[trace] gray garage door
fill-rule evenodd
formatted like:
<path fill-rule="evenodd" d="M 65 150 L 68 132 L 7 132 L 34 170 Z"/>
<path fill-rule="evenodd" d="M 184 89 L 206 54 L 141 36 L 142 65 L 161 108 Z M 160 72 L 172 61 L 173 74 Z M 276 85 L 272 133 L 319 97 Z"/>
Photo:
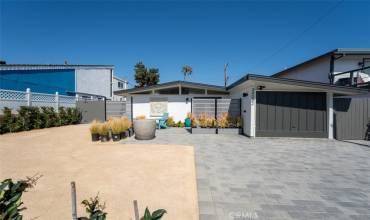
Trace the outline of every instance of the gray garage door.
<path fill-rule="evenodd" d="M 256 136 L 283 137 L 327 137 L 327 125 L 326 102 L 326 97 L 325 93 L 292 92 L 283 92 L 257 91 L 256 128 Z"/>
<path fill-rule="evenodd" d="M 343 140 L 359 140 L 368 139 L 369 126 L 370 120 L 370 98 L 366 97 L 355 97 L 351 98 L 334 98 L 334 105 L 335 115 L 334 119 L 335 124 L 334 129 L 336 139 Z"/>

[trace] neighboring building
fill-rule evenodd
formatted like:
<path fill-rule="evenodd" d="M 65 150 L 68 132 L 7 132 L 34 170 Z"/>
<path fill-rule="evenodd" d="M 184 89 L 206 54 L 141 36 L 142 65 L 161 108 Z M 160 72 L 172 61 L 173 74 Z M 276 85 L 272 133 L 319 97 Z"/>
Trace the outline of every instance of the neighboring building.
<path fill-rule="evenodd" d="M 132 119 L 140 115 L 144 115 L 148 118 L 156 119 L 162 116 L 165 111 L 177 121 L 184 121 L 188 113 L 194 111 L 193 101 L 196 99 L 237 99 L 241 100 L 240 112 L 243 119 L 243 133 L 251 137 L 267 136 L 286 137 L 322 137 L 333 138 L 334 117 L 333 104 L 333 96 L 340 96 L 365 94 L 369 91 L 363 89 L 345 86 L 334 85 L 327 83 L 288 79 L 256 75 L 246 75 L 246 76 L 227 87 L 182 81 L 176 81 L 145 87 L 116 91 L 115 95 L 127 97 L 127 102 L 126 109 Z"/>
<path fill-rule="evenodd" d="M 339 48 L 294 66 L 272 75 L 274 77 L 294 79 L 328 83 L 337 85 L 361 87 L 369 87 L 370 81 L 370 48 L 357 49 L 353 48 Z"/>
<path fill-rule="evenodd" d="M 127 80 L 122 79 L 116 76 L 113 76 L 113 85 L 112 83 L 113 92 L 117 91 L 122 90 L 128 89 L 128 84 Z M 113 94 L 113 96 L 112 100 L 117 101 L 125 101 L 125 98 L 121 96 L 118 96 Z"/>
<path fill-rule="evenodd" d="M 25 91 L 29 87 L 32 92 L 47 93 L 53 94 L 57 92 L 62 95 L 76 95 L 76 94 L 87 97 L 95 96 L 98 97 L 105 97 L 110 100 L 113 96 L 112 81 L 113 83 L 114 65 L 72 65 L 68 64 L 64 65 L 54 64 L 0 64 L 0 89 Z"/>

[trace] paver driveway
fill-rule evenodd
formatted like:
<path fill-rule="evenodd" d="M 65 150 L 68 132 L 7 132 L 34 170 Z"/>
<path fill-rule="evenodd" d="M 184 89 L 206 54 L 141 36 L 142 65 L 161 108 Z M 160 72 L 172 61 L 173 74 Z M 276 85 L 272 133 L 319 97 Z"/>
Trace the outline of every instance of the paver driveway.
<path fill-rule="evenodd" d="M 362 145 L 324 139 L 257 138 L 253 139 L 237 135 L 191 135 L 181 129 L 169 129 L 157 131 L 157 137 L 153 140 L 140 143 L 168 143 L 194 145 L 196 150 L 196 161 L 199 207 L 201 220 L 248 219 L 364 219 L 370 219 L 370 148 Z M 140 142 L 131 138 L 122 142 L 124 143 Z"/>

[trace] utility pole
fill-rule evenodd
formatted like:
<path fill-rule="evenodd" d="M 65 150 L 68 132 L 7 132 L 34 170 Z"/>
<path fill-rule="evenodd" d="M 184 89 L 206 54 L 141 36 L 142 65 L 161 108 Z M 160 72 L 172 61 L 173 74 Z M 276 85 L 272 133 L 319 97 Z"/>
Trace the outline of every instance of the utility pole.
<path fill-rule="evenodd" d="M 225 89 L 227 87 L 227 83 L 229 78 L 227 74 L 228 63 L 227 62 L 224 66 L 224 83 Z"/>

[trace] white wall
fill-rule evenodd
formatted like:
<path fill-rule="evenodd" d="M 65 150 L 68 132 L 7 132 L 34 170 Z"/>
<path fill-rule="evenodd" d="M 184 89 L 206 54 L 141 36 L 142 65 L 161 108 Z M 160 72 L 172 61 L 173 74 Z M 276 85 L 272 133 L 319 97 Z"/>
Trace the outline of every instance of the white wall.
<path fill-rule="evenodd" d="M 338 59 L 335 62 L 334 69 L 334 73 L 345 72 L 347 71 L 361 68 L 362 66 L 358 65 L 360 61 L 361 63 L 365 57 L 370 58 L 370 56 L 367 56 L 349 55 Z"/>
<path fill-rule="evenodd" d="M 108 98 L 111 98 L 111 82 L 112 78 L 111 76 L 112 70 L 110 69 L 93 69 L 87 68 L 89 69 L 76 69 L 76 92 L 85 93 L 104 96 Z"/>
<path fill-rule="evenodd" d="M 241 98 L 242 102 L 242 109 L 243 129 L 243 133 L 248 136 L 251 137 L 255 137 L 256 117 L 256 98 L 255 85 L 253 84 L 249 84 L 246 82 L 230 90 L 230 94 L 231 98 Z M 248 95 L 245 97 L 243 97 L 243 93 L 245 93 Z"/>
<path fill-rule="evenodd" d="M 138 96 L 133 96 L 133 116 L 134 118 L 140 115 L 145 115 L 147 119 L 148 118 L 159 118 L 157 117 L 152 117 L 150 114 L 150 97 L 167 97 L 168 99 L 168 104 L 167 108 L 169 115 L 173 117 L 176 122 L 180 120 L 183 122 L 187 116 L 187 112 L 191 112 L 191 97 L 187 96 L 169 95 L 136 95 Z M 186 98 L 188 97 L 189 99 L 187 104 L 186 102 Z"/>
<path fill-rule="evenodd" d="M 301 80 L 320 82 L 329 83 L 330 63 L 330 55 L 329 55 L 319 59 L 288 71 L 279 77 L 280 78 L 287 78 Z"/>

